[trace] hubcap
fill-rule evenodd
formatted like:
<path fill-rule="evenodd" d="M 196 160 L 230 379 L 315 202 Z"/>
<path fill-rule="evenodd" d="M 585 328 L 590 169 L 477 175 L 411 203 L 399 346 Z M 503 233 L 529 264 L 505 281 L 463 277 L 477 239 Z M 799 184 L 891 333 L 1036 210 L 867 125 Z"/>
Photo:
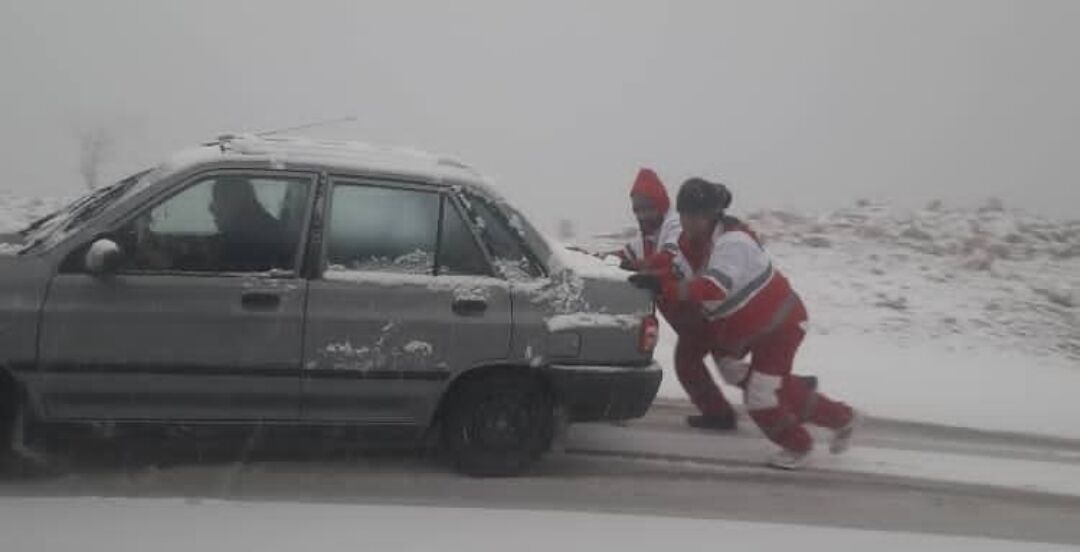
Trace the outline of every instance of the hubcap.
<path fill-rule="evenodd" d="M 469 433 L 474 443 L 482 448 L 492 450 L 510 450 L 518 447 L 527 441 L 530 430 L 533 424 L 533 417 L 527 404 L 501 399 L 494 399 L 477 407 L 471 421 Z"/>

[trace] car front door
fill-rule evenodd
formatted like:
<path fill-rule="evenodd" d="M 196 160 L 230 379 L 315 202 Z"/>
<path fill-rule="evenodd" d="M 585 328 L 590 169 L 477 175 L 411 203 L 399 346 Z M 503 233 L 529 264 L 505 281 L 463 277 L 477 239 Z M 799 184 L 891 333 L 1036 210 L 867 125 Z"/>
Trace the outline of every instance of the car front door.
<path fill-rule="evenodd" d="M 81 269 L 79 249 L 52 282 L 44 309 L 40 341 L 39 379 L 48 417 L 67 419 L 161 420 L 219 420 L 296 419 L 299 409 L 303 314 L 307 282 L 298 276 L 299 258 L 315 180 L 311 174 L 279 171 L 221 171 L 198 176 L 176 186 L 165 198 L 134 214 L 107 235 L 121 247 L 125 261 L 114 273 L 96 276 Z"/>
<path fill-rule="evenodd" d="M 392 181 L 352 179 L 331 180 L 324 248 L 324 261 L 320 274 L 310 282 L 305 343 L 303 418 L 313 420 L 346 420 L 377 424 L 423 424 L 430 418 L 452 375 L 469 367 L 505 359 L 511 341 L 511 299 L 506 280 L 494 277 L 492 267 L 454 198 L 444 189 Z"/>

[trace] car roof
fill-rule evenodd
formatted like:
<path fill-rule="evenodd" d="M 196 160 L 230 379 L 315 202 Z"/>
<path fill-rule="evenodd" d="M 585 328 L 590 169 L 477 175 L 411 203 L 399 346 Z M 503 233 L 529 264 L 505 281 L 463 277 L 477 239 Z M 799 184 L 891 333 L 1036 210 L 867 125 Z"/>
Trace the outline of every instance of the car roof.
<path fill-rule="evenodd" d="M 374 145 L 361 142 L 336 140 L 320 140 L 302 137 L 282 136 L 267 137 L 244 134 L 227 134 L 210 143 L 178 152 L 162 165 L 162 169 L 171 172 L 206 164 L 226 162 L 246 162 L 265 163 L 276 168 L 303 167 L 316 167 L 330 171 L 340 171 L 389 176 L 418 180 L 438 185 L 470 187 L 495 199 L 501 198 L 487 177 L 464 163 L 450 156 L 431 153 L 413 148 Z"/>

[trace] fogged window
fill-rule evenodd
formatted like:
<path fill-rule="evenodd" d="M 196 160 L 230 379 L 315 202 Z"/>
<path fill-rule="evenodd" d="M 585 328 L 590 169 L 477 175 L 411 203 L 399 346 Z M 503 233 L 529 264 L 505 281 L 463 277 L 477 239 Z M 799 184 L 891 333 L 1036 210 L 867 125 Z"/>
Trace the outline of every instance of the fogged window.
<path fill-rule="evenodd" d="M 419 274 L 432 274 L 434 269 L 434 255 L 437 236 L 440 196 L 435 192 L 389 188 L 348 183 L 338 183 L 333 187 L 327 254 L 328 265 L 333 269 L 341 269 Z"/>

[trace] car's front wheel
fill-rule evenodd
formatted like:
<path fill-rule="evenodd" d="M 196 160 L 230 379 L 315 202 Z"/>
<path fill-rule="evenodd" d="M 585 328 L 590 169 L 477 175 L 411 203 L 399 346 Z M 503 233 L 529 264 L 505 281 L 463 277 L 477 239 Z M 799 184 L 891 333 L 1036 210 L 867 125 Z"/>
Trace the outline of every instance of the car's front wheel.
<path fill-rule="evenodd" d="M 451 396 L 442 426 L 442 440 L 453 463 L 460 472 L 473 476 L 490 477 L 517 475 L 529 468 L 550 448 L 555 428 L 554 401 L 540 378 L 527 374 L 496 373 L 466 381 Z"/>

